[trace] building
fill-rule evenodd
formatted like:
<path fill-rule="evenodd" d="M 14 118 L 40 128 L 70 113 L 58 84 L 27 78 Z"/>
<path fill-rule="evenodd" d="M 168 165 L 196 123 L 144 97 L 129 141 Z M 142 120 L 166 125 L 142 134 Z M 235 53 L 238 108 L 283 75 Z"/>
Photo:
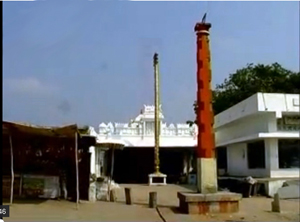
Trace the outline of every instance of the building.
<path fill-rule="evenodd" d="M 215 116 L 215 134 L 218 157 L 219 173 L 234 176 L 251 176 L 255 178 L 270 178 L 266 184 L 267 193 L 272 196 L 283 183 L 287 179 L 299 178 L 300 150 L 300 125 L 299 94 L 282 94 L 258 93 Z"/>
<path fill-rule="evenodd" d="M 98 132 L 91 128 L 89 133 L 96 136 L 98 141 L 108 139 L 119 140 L 126 144 L 125 150 L 115 150 L 114 180 L 118 183 L 147 183 L 149 174 L 154 172 L 154 106 L 144 106 L 139 115 L 128 123 L 100 123 Z M 185 174 L 186 178 L 192 170 L 192 163 L 194 148 L 197 143 L 197 130 L 195 126 L 190 126 L 187 124 L 168 124 L 164 122 L 164 116 L 160 106 L 160 124 L 161 128 L 160 145 L 160 168 L 162 173 L 167 174 L 167 183 L 178 182 L 181 176 Z M 109 152 L 93 147 L 91 148 L 92 158 L 92 167 L 91 171 L 95 173 L 97 177 L 106 175 L 110 167 L 106 164 L 110 161 L 105 161 L 109 157 Z"/>

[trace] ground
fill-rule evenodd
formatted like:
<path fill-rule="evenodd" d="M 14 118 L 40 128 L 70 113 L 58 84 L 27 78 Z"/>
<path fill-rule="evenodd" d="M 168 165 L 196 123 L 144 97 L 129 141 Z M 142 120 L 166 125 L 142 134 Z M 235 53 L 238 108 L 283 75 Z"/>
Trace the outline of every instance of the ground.
<path fill-rule="evenodd" d="M 117 202 L 113 203 L 98 201 L 97 203 L 81 202 L 77 211 L 75 203 L 64 201 L 51 200 L 36 202 L 19 203 L 16 201 L 10 209 L 10 217 L 4 220 L 7 221 L 87 221 L 151 221 L 157 222 L 164 221 L 219 221 L 299 221 L 300 218 L 299 213 L 300 206 L 299 199 L 293 200 L 281 200 L 282 213 L 274 213 L 270 212 L 272 199 L 263 197 L 244 198 L 240 204 L 240 212 L 235 214 L 211 215 L 188 215 L 180 214 L 177 209 L 178 205 L 177 191 L 188 191 L 195 189 L 189 186 L 171 185 L 155 187 L 150 187 L 146 185 L 131 185 L 121 185 L 121 188 L 116 191 Z M 157 191 L 158 199 L 158 210 L 148 208 L 149 191 Z M 132 191 L 133 205 L 130 206 L 125 204 L 125 200 L 124 187 L 131 187 Z"/>

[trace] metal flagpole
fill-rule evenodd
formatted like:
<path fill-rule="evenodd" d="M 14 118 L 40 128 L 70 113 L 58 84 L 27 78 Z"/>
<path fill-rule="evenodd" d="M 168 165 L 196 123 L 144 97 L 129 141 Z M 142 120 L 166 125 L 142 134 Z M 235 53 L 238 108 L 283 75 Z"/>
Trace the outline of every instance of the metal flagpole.
<path fill-rule="evenodd" d="M 159 155 L 160 135 L 160 130 L 159 111 L 160 102 L 159 79 L 159 68 L 158 55 L 159 54 L 155 53 L 153 58 L 154 72 L 154 76 L 155 82 L 154 80 L 155 96 L 154 94 L 155 100 L 155 151 L 155 163 L 154 161 L 155 167 L 155 172 L 156 174 L 160 174 L 160 162 Z"/>

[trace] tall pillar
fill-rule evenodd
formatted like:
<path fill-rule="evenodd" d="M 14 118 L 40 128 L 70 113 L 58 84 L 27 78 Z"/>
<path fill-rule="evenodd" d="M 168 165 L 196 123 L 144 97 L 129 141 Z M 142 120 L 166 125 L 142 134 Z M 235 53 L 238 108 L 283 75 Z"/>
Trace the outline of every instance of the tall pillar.
<path fill-rule="evenodd" d="M 215 147 L 214 134 L 213 130 L 214 118 L 212 107 L 211 75 L 210 59 L 209 36 L 210 23 L 201 22 L 196 24 L 195 29 L 197 37 L 197 107 L 198 140 L 197 151 L 197 180 L 198 192 L 205 194 L 218 192 L 217 181 L 217 172 L 216 161 L 214 151 Z"/>
<path fill-rule="evenodd" d="M 94 168 L 96 168 L 96 164 L 95 159 L 96 161 L 95 152 L 95 148 L 96 147 L 92 146 L 90 148 L 89 146 L 89 151 L 91 154 L 90 169 L 90 173 L 91 175 L 96 173 L 96 169 Z"/>
<path fill-rule="evenodd" d="M 266 170 L 268 171 L 266 176 L 271 177 L 273 177 L 274 173 L 271 172 L 274 171 L 272 172 L 279 170 L 279 166 L 278 147 L 278 139 L 276 138 L 266 138 L 264 141 L 265 145 L 266 161 Z"/>

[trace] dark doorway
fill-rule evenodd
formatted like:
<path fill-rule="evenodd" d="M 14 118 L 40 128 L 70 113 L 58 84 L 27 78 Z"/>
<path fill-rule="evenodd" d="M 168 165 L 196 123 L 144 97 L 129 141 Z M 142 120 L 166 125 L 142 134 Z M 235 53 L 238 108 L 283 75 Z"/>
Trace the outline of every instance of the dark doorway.
<path fill-rule="evenodd" d="M 227 147 L 217 147 L 216 150 L 217 167 L 219 169 L 223 169 L 227 171 Z"/>
<path fill-rule="evenodd" d="M 265 144 L 263 140 L 259 141 L 253 142 L 250 143 L 247 143 L 247 149 L 248 167 L 250 169 L 264 169 L 266 165 L 265 158 Z"/>
<path fill-rule="evenodd" d="M 148 175 L 154 171 L 154 149 L 146 148 L 126 148 L 122 150 L 115 150 L 114 176 L 114 180 L 118 183 L 148 183 Z"/>
<path fill-rule="evenodd" d="M 279 166 L 280 169 L 294 168 L 300 168 L 300 140 L 286 139 L 282 139 L 278 141 L 279 164 Z"/>
<path fill-rule="evenodd" d="M 115 153 L 114 179 L 117 183 L 148 183 L 148 175 L 154 172 L 154 148 L 126 148 L 122 150 L 116 150 Z M 165 174 L 167 174 L 167 183 L 173 183 L 177 182 L 183 170 L 183 164 L 184 150 L 179 148 L 160 148 L 160 171 Z"/>

